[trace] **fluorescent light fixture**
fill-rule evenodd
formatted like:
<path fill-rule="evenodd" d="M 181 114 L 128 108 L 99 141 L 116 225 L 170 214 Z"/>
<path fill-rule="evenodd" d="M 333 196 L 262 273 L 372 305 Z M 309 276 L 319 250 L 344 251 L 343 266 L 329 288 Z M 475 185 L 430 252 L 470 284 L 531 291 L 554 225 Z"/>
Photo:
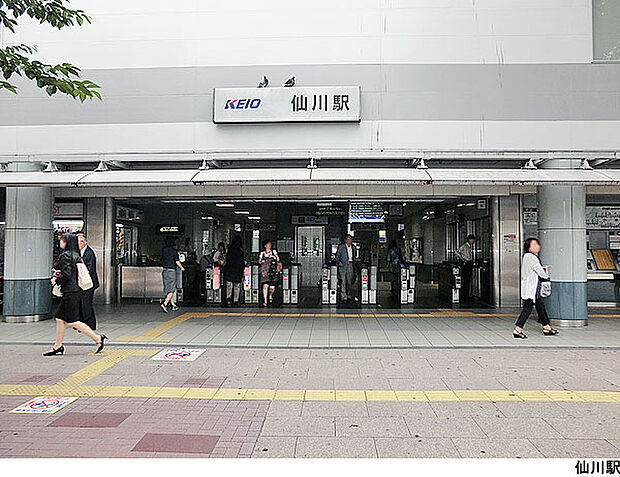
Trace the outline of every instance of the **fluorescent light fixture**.
<path fill-rule="evenodd" d="M 259 220 L 262 218 L 259 216 L 248 216 L 248 219 L 253 220 Z"/>
<path fill-rule="evenodd" d="M 320 207 L 330 207 L 332 206 L 332 202 L 317 202 L 316 205 Z"/>
<path fill-rule="evenodd" d="M 234 213 L 238 215 L 249 215 L 250 213 L 249 211 L 241 210 L 235 210 Z"/>
<path fill-rule="evenodd" d="M 216 207 L 226 208 L 230 208 L 234 207 L 234 204 L 232 203 L 215 203 Z"/>
<path fill-rule="evenodd" d="M 211 216 L 202 216 L 201 219 L 204 220 L 213 220 L 213 217 Z"/>
<path fill-rule="evenodd" d="M 475 205 L 475 203 L 474 202 L 470 202 L 465 204 L 467 207 L 471 207 Z"/>
<path fill-rule="evenodd" d="M 116 227 L 119 228 L 123 228 L 124 226 L 123 224 L 117 223 L 116 222 Z"/>

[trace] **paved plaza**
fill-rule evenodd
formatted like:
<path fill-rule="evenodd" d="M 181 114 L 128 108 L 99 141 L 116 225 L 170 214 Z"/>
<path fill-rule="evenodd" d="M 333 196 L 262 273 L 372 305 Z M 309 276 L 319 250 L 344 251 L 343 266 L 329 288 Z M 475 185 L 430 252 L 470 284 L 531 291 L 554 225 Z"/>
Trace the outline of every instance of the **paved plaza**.
<path fill-rule="evenodd" d="M 137 304 L 131 305 L 98 307 L 97 312 L 99 328 L 118 345 L 168 344 L 178 346 L 293 347 L 309 348 L 408 347 L 434 348 L 439 347 L 573 347 L 620 347 L 620 310 L 612 308 L 591 308 L 589 327 L 576 329 L 564 328 L 558 337 L 544 337 L 534 316 L 528 322 L 525 329 L 529 339 L 520 343 L 511 336 L 518 309 L 489 310 L 405 309 L 306 309 L 300 308 L 278 309 L 236 308 L 232 309 L 212 308 L 181 308 L 178 312 L 163 313 L 157 304 Z M 33 324 L 12 324 L 0 323 L 0 343 L 49 344 L 55 335 L 53 319 Z M 87 343 L 88 339 L 68 330 L 66 343 Z"/>
<path fill-rule="evenodd" d="M 620 453 L 620 321 L 610 309 L 582 329 L 564 329 L 557 339 L 540 337 L 532 321 L 528 342 L 508 340 L 512 317 L 463 312 L 438 311 L 432 316 L 355 316 L 266 316 L 239 310 L 228 315 L 206 310 L 188 318 L 188 309 L 176 315 L 138 313 L 131 307 L 98 310 L 102 329 L 113 338 L 102 355 L 93 355 L 81 336 L 69 329 L 66 355 L 47 358 L 41 356 L 53 337 L 52 321 L 20 325 L 0 324 L 0 358 L 6 364 L 0 372 L 0 455 L 11 457 L 155 457 L 617 457 Z M 55 413 L 23 413 L 9 412 L 37 396 L 77 398 Z M 185 346 L 201 353 L 191 362 L 156 360 L 162 349 Z M 328 348 L 311 339 L 320 327 L 327 342 L 340 346 Z M 305 345 L 297 342 L 305 329 Z M 378 332 L 383 332 L 383 347 L 379 343 Z"/>

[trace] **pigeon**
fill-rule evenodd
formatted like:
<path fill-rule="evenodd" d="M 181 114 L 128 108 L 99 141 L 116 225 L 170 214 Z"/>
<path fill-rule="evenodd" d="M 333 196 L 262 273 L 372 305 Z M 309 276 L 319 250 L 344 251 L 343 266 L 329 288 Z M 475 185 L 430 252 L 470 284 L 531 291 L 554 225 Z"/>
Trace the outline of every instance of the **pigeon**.
<path fill-rule="evenodd" d="M 257 87 L 260 88 L 264 88 L 268 86 L 269 82 L 268 78 L 265 76 L 263 76 L 263 80 L 259 83 Z"/>
<path fill-rule="evenodd" d="M 284 84 L 284 87 L 290 87 L 295 86 L 295 76 L 293 76 L 287 80 Z"/>

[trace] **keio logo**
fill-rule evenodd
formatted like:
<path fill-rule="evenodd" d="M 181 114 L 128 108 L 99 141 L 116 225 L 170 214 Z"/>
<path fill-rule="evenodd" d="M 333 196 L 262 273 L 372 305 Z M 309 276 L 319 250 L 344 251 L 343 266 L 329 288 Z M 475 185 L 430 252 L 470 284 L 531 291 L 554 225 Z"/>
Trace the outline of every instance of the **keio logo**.
<path fill-rule="evenodd" d="M 224 108 L 225 110 L 230 109 L 258 109 L 261 104 L 261 99 L 257 98 L 250 99 L 248 98 L 241 99 L 238 98 L 234 99 L 227 99 Z"/>

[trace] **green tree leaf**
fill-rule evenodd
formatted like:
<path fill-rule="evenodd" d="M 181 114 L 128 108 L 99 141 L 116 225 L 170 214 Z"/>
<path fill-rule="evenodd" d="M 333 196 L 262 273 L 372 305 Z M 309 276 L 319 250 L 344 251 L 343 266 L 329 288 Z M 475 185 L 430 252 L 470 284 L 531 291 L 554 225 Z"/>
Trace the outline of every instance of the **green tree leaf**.
<path fill-rule="evenodd" d="M 101 100 L 100 87 L 92 81 L 86 80 L 79 81 L 80 69 L 72 64 L 64 62 L 56 65 L 46 64 L 32 58 L 36 50 L 35 46 L 19 44 L 0 48 L 0 69 L 5 80 L 10 79 L 13 74 L 23 76 L 35 82 L 38 87 L 45 90 L 50 96 L 59 91 L 64 94 L 83 101 L 95 98 Z M 85 23 L 91 23 L 91 18 L 81 10 L 72 9 L 68 7 L 68 0 L 0 0 L 0 27 L 5 26 L 10 32 L 17 32 L 19 18 L 25 15 L 33 19 L 59 29 L 77 24 L 81 26 Z M 0 81 L 0 90 L 4 89 L 17 95 L 17 86 L 7 81 Z"/>

